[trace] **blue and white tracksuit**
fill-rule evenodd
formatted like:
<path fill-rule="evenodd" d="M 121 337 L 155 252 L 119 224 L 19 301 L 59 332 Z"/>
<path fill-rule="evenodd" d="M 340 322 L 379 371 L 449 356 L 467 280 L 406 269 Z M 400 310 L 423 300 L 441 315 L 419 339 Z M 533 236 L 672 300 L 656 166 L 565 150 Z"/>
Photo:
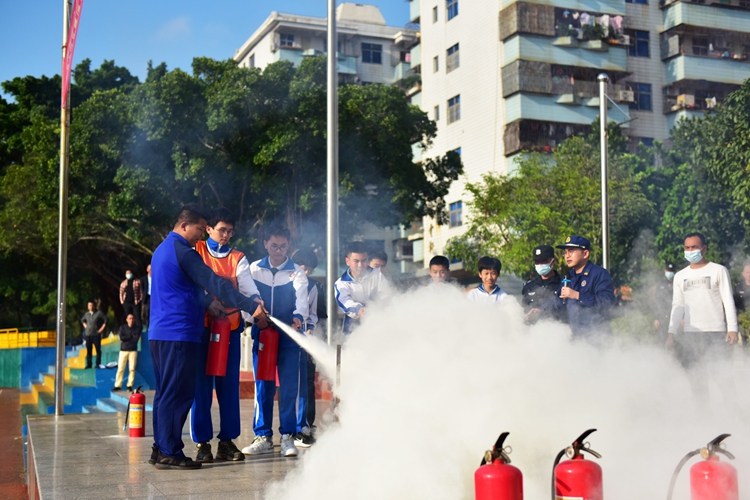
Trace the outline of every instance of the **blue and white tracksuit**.
<path fill-rule="evenodd" d="M 480 284 L 477 288 L 470 290 L 467 295 L 470 302 L 486 304 L 493 304 L 502 302 L 507 296 L 506 292 L 496 285 L 494 289 L 490 292 L 486 290 L 483 284 Z"/>
<path fill-rule="evenodd" d="M 379 270 L 368 267 L 362 279 L 355 279 L 351 274 L 349 269 L 337 280 L 334 286 L 336 299 L 340 309 L 344 313 L 343 330 L 344 334 L 350 334 L 359 321 L 359 311 L 370 303 L 389 296 L 391 292 L 389 283 Z"/>
<path fill-rule="evenodd" d="M 296 317 L 304 325 L 308 319 L 308 282 L 305 272 L 289 258 L 278 268 L 273 268 L 267 258 L 251 263 L 250 271 L 266 308 L 273 317 L 289 325 Z M 307 410 L 307 355 L 294 340 L 290 339 L 285 333 L 280 332 L 277 365 L 279 384 L 279 400 L 280 434 L 293 434 L 303 431 L 302 427 L 309 427 L 306 416 Z M 275 387 L 275 382 L 256 380 L 255 405 L 253 429 L 256 436 L 273 436 L 272 428 Z M 259 328 L 254 325 L 252 329 L 254 370 L 257 374 L 259 334 Z"/>
<path fill-rule="evenodd" d="M 195 397 L 190 413 L 191 435 L 195 443 L 207 442 L 214 438 L 211 412 L 214 388 L 219 407 L 220 429 L 217 438 L 220 442 L 233 440 L 239 437 L 241 431 L 240 408 L 240 391 L 239 387 L 241 352 L 241 334 L 245 327 L 244 321 L 240 321 L 240 326 L 231 332 L 225 376 L 206 375 L 206 368 L 210 336 L 210 326 L 205 327 L 201 339 L 201 349 L 197 360 L 197 375 Z M 250 272 L 250 264 L 244 255 L 237 264 L 235 274 L 239 291 L 242 295 L 252 298 L 259 298 L 259 293 Z M 217 259 L 223 259 L 230 255 L 231 247 L 221 246 L 209 237 L 207 244 L 208 254 Z"/>
<path fill-rule="evenodd" d="M 154 445 L 166 457 L 184 457 L 182 435 L 182 430 L 195 395 L 197 368 L 196 360 L 200 351 L 201 336 L 204 330 L 205 307 L 213 298 L 205 290 L 231 307 L 251 310 L 255 303 L 251 298 L 241 295 L 229 282 L 215 274 L 183 237 L 173 231 L 166 238 L 156 249 L 152 259 L 151 314 L 149 328 L 149 342 L 156 383 L 153 410 Z"/>

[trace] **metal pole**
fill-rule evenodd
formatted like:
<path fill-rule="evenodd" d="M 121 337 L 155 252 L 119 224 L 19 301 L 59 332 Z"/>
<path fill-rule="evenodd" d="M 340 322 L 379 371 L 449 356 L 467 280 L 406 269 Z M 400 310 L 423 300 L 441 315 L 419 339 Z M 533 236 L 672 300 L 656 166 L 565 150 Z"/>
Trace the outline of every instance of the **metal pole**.
<path fill-rule="evenodd" d="M 327 263 L 326 292 L 328 321 L 327 322 L 327 336 L 328 344 L 332 345 L 336 336 L 338 309 L 335 297 L 334 285 L 338 276 L 339 260 L 338 187 L 339 180 L 338 169 L 338 83 L 337 56 L 336 9 L 336 0 L 328 0 L 327 62 L 327 233 Z"/>
<path fill-rule="evenodd" d="M 61 109 L 60 155 L 59 190 L 58 272 L 57 283 L 57 304 L 55 386 L 55 415 L 64 415 L 64 370 L 66 330 L 65 326 L 66 314 L 67 243 L 68 207 L 68 186 L 70 103 L 70 87 L 68 87 L 68 96 L 65 107 Z M 63 0 L 64 5 L 62 59 L 64 68 L 68 42 L 71 7 L 72 0 Z"/>
<path fill-rule="evenodd" d="M 607 107 L 608 102 L 607 97 L 607 87 L 609 80 L 608 74 L 602 73 L 598 75 L 600 99 L 600 146 L 601 168 L 601 199 L 602 221 L 602 267 L 609 270 L 609 222 L 608 189 L 608 164 Z"/>

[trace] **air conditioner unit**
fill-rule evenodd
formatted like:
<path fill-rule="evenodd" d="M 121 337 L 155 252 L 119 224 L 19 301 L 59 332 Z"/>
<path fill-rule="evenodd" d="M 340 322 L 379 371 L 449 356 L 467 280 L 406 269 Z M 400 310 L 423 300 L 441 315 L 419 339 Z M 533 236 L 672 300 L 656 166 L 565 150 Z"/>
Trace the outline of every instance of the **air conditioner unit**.
<path fill-rule="evenodd" d="M 628 35 L 620 35 L 619 40 L 618 40 L 621 45 L 626 45 L 628 46 L 632 44 L 631 41 L 631 37 Z"/>
<path fill-rule="evenodd" d="M 616 97 L 618 102 L 626 102 L 631 103 L 635 101 L 634 91 L 630 90 L 621 90 L 616 92 Z"/>

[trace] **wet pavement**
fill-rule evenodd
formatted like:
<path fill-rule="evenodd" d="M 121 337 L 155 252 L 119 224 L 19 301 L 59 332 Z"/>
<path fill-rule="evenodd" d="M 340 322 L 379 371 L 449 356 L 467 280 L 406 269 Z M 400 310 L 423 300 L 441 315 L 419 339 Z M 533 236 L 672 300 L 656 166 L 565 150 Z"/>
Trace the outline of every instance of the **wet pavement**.
<path fill-rule="evenodd" d="M 152 444 L 151 413 L 147 412 L 146 438 L 129 438 L 127 430 L 123 431 L 125 413 L 105 413 L 73 414 L 56 417 L 52 415 L 29 416 L 29 478 L 36 476 L 38 483 L 38 491 L 31 490 L 30 499 L 100 499 L 104 498 L 155 499 L 173 498 L 188 499 L 211 499 L 236 494 L 248 499 L 262 499 L 269 484 L 282 478 L 294 468 L 306 450 L 301 448 L 299 458 L 282 458 L 279 453 L 279 434 L 274 435 L 275 453 L 257 456 L 247 456 L 244 461 L 234 462 L 217 461 L 198 470 L 158 470 L 147 462 L 150 457 Z M 249 445 L 254 437 L 251 426 L 253 400 L 241 400 L 243 433 L 235 442 L 240 449 Z M 183 432 L 186 455 L 195 458 L 195 448 L 189 434 L 188 421 Z M 328 401 L 318 401 L 318 416 L 322 415 L 331 407 Z M 214 403 L 213 411 L 214 431 L 218 432 L 218 409 Z M 274 429 L 278 428 L 276 407 Z M 214 439 L 212 445 L 214 453 L 218 444 Z"/>

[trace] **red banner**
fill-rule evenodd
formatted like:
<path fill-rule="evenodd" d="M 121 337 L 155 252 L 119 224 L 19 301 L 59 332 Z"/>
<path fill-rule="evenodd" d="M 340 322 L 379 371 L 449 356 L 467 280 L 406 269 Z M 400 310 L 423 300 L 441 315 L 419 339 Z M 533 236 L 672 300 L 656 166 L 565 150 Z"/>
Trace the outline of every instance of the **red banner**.
<path fill-rule="evenodd" d="M 78 32 L 83 0 L 74 0 L 73 10 L 70 21 L 67 46 L 65 57 L 63 64 L 62 89 L 62 108 L 66 107 L 69 88 L 70 84 L 73 56 Z"/>

